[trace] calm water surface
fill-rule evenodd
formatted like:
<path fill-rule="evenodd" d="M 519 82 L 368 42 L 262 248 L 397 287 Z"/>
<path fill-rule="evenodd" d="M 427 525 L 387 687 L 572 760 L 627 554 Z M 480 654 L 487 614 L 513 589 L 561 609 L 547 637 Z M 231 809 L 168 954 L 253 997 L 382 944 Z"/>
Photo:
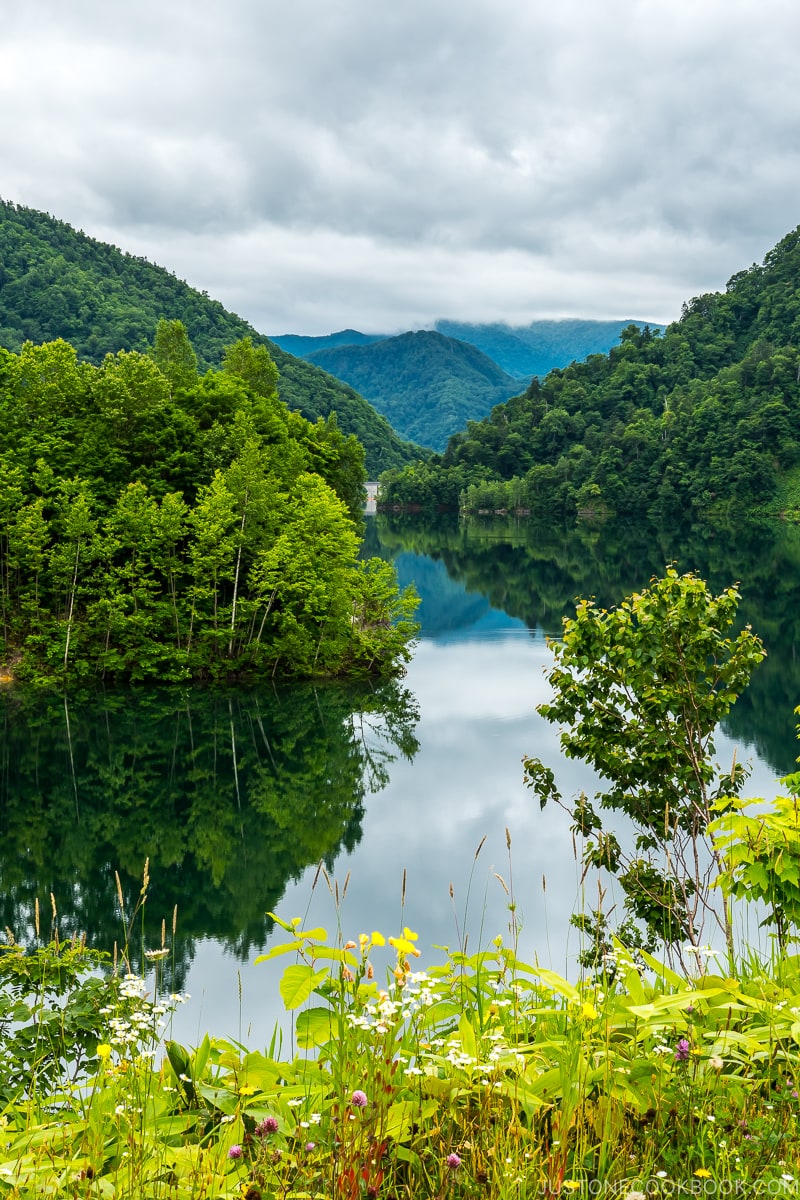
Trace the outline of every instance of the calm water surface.
<path fill-rule="evenodd" d="M 557 734 L 534 710 L 546 697 L 547 633 L 557 633 L 576 596 L 592 594 L 612 604 L 674 559 L 721 587 L 741 579 L 744 616 L 763 637 L 771 653 L 716 742 L 719 761 L 727 763 L 734 752 L 753 763 L 751 794 L 774 795 L 777 777 L 793 768 L 796 751 L 793 708 L 800 698 L 796 651 L 800 546 L 791 531 L 767 530 L 669 538 L 649 531 L 561 532 L 518 525 L 394 525 L 380 517 L 368 523 L 367 549 L 394 559 L 403 582 L 414 581 L 422 597 L 422 637 L 402 684 L 379 688 L 304 687 L 215 693 L 107 694 L 83 703 L 26 704 L 5 698 L 0 803 L 3 920 L 21 938 L 31 933 L 34 898 L 49 912 L 49 892 L 56 894 L 62 930 L 85 929 L 94 943 L 109 946 L 122 935 L 113 872 L 120 871 L 129 914 L 136 903 L 144 858 L 149 855 L 152 882 L 143 920 L 147 946 L 159 945 L 162 919 L 170 939 L 175 904 L 178 910 L 173 982 L 193 996 L 177 1017 L 174 1035 L 191 1042 L 207 1030 L 262 1046 L 283 1014 L 276 987 L 282 964 L 252 964 L 273 937 L 266 910 L 336 929 L 337 910 L 322 876 L 313 884 L 320 858 L 344 895 L 339 917 L 346 938 L 376 927 L 388 935 L 406 924 L 418 932 L 423 964 L 440 958 L 433 946 L 478 945 L 509 929 L 509 889 L 516 900 L 523 955 L 569 973 L 579 943 L 568 918 L 581 904 L 580 877 L 566 815 L 555 808 L 541 813 L 523 784 L 521 758 L 534 753 L 556 768 L 560 791 L 569 796 L 596 784 L 586 767 L 560 759 Z"/>

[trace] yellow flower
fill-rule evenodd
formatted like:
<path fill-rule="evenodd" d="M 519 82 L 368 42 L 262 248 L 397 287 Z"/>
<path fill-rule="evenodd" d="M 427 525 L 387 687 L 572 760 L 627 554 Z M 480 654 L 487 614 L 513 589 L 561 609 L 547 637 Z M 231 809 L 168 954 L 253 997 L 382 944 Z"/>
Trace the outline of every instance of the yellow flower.
<path fill-rule="evenodd" d="M 579 1189 L 581 1186 L 580 1182 L 575 1180 L 567 1180 L 563 1182 L 563 1188 L 568 1189 L 572 1191 Z"/>
<path fill-rule="evenodd" d="M 97 1054 L 100 1059 L 105 1062 L 110 1058 L 112 1051 L 110 1044 L 102 1043 L 97 1045 Z"/>
<path fill-rule="evenodd" d="M 385 945 L 385 939 L 382 934 L 378 931 L 373 931 L 371 936 L 372 944 L 377 947 L 381 947 Z"/>
<path fill-rule="evenodd" d="M 589 1020 L 596 1020 L 598 1013 L 592 1004 L 588 1002 L 584 1002 L 581 1009 L 581 1013 L 583 1017 Z"/>
<path fill-rule="evenodd" d="M 244 1096 L 254 1095 L 257 1090 L 254 1086 L 250 1085 L 244 1085 L 239 1090 L 239 1095 Z"/>
<path fill-rule="evenodd" d="M 388 940 L 389 944 L 397 951 L 398 957 L 410 954 L 415 957 L 420 957 L 420 951 L 413 945 L 412 941 L 405 937 L 390 937 Z M 416 938 L 415 933 L 412 937 Z"/>
<path fill-rule="evenodd" d="M 694 1175 L 699 1178 L 711 1178 L 711 1172 L 707 1169 L 703 1167 L 699 1167 L 694 1171 Z"/>

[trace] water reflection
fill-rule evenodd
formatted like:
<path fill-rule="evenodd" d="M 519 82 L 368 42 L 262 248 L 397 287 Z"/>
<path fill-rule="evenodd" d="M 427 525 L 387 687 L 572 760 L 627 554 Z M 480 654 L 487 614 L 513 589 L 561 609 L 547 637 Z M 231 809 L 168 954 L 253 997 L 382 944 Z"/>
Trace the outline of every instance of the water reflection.
<path fill-rule="evenodd" d="M 370 534 L 396 564 L 402 580 L 416 577 L 419 559 L 445 569 L 451 591 L 462 595 L 454 607 L 445 590 L 424 591 L 421 612 L 424 632 L 437 637 L 443 628 L 438 606 L 444 605 L 450 628 L 473 625 L 475 607 L 499 610 L 526 626 L 557 636 L 563 616 L 574 613 L 575 598 L 593 595 L 601 606 L 611 606 L 664 571 L 665 564 L 675 562 L 680 570 L 694 570 L 717 591 L 738 582 L 742 595 L 740 618 L 758 633 L 769 653 L 723 726 L 733 736 L 754 747 L 780 776 L 793 770 L 798 752 L 794 708 L 800 701 L 800 529 L 774 522 L 726 527 L 659 528 L 645 523 L 633 525 L 610 522 L 598 528 L 541 526 L 529 520 L 445 520 L 437 524 L 424 523 L 417 517 L 380 516 Z"/>
<path fill-rule="evenodd" d="M 393 682 L 378 688 L 299 687 L 283 690 L 149 693 L 111 692 L 77 703 L 54 698 L 4 701 L 0 826 L 2 831 L 0 920 L 20 939 L 31 931 L 36 898 L 43 914 L 50 913 L 49 892 L 56 896 L 61 934 L 85 931 L 92 945 L 109 948 L 123 937 L 114 872 L 118 870 L 128 914 L 137 906 L 145 857 L 151 862 L 146 924 L 151 946 L 163 919 L 170 934 L 177 905 L 179 935 L 176 941 L 175 986 L 181 987 L 198 937 L 210 937 L 242 959 L 264 943 L 271 927 L 266 911 L 275 909 L 287 884 L 309 865 L 353 849 L 361 837 L 366 796 L 386 786 L 391 764 L 415 756 L 418 710 L 409 690 Z"/>
<path fill-rule="evenodd" d="M 429 963 L 431 945 L 455 944 L 467 935 L 471 947 L 507 930 L 512 881 L 525 954 L 569 972 L 579 945 L 568 916 L 583 903 L 578 858 L 565 813 L 550 808 L 542 815 L 523 785 L 521 759 L 530 753 L 559 764 L 558 731 L 537 717 L 536 705 L 547 698 L 545 634 L 557 634 L 579 595 L 592 595 L 608 606 L 674 561 L 703 575 L 716 589 L 741 580 L 743 618 L 763 637 L 770 655 L 731 714 L 717 743 L 719 761 L 752 758 L 755 769 L 749 794 L 773 795 L 776 777 L 793 768 L 797 748 L 792 709 L 800 698 L 797 658 L 800 535 L 783 529 L 663 532 L 640 526 L 565 530 L 522 522 L 448 522 L 438 527 L 381 518 L 367 520 L 367 550 L 395 560 L 402 583 L 414 581 L 422 595 L 423 637 L 403 682 L 375 690 L 328 687 L 158 694 L 109 693 L 84 703 L 1 701 L 4 732 L 0 778 L 2 920 L 20 936 L 31 927 L 34 899 L 49 913 L 49 891 L 57 896 L 63 928 L 83 930 L 96 945 L 120 938 L 113 870 L 119 869 L 128 908 L 138 896 L 144 859 L 149 854 L 152 879 L 147 921 L 151 939 L 179 906 L 176 987 L 188 986 L 194 1001 L 181 1011 L 176 1035 L 192 1042 L 208 1030 L 265 1045 L 282 1010 L 276 984 L 283 963 L 251 966 L 271 935 L 267 909 L 336 929 L 335 905 L 315 866 L 323 858 L 341 886 L 351 872 L 340 918 L 347 937 L 372 928 L 394 933 L 405 923 L 418 930 Z M 595 790 L 596 781 L 582 764 L 560 760 L 556 781 L 565 797 Z M 509 863 L 506 827 L 514 839 Z"/>

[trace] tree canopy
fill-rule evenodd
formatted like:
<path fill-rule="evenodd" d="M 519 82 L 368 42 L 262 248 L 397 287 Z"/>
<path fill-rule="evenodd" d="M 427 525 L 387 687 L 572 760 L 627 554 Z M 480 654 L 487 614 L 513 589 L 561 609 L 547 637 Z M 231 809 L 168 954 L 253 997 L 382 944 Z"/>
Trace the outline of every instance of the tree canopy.
<path fill-rule="evenodd" d="M 365 453 L 353 435 L 344 436 L 333 416 L 312 424 L 283 404 L 275 391 L 276 371 L 265 349 L 243 338 L 226 350 L 224 369 L 198 372 L 196 355 L 181 321 L 160 321 L 151 355 L 121 350 L 96 366 L 81 361 L 72 345 L 62 340 L 38 346 L 26 341 L 18 355 L 0 349 L 0 656 L 17 676 L 70 682 L 95 678 L 169 680 L 274 675 L 297 677 L 392 672 L 408 653 L 414 599 L 399 594 L 388 564 L 358 561 Z"/>
<path fill-rule="evenodd" d="M 344 433 L 353 433 L 365 447 L 367 467 L 373 479 L 381 470 L 402 465 L 423 453 L 418 448 L 404 441 L 359 393 L 320 369 L 289 354 L 260 334 L 247 322 L 163 268 L 90 237 L 50 215 L 0 200 L 0 346 L 19 354 L 25 341 L 41 344 L 63 338 L 74 347 L 79 359 L 101 366 L 107 354 L 122 350 L 148 353 L 159 320 L 180 321 L 187 331 L 200 373 L 221 366 L 227 347 L 249 337 L 254 347 L 265 348 L 278 370 L 278 393 L 283 401 L 311 421 L 336 415 Z"/>

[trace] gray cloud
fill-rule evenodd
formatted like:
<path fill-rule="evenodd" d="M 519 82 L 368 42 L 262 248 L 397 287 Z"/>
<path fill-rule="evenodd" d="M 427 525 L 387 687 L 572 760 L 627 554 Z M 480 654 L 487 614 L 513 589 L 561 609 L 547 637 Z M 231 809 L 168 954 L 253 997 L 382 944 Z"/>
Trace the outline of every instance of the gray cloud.
<path fill-rule="evenodd" d="M 414 326 L 440 316 L 517 321 L 548 314 L 672 318 L 689 295 L 720 286 L 798 223 L 800 94 L 796 88 L 800 10 L 786 0 L 676 0 L 668 9 L 652 0 L 565 0 L 556 7 L 537 0 L 409 0 L 405 3 L 233 0 L 223 11 L 205 1 L 137 4 L 136 15 L 94 0 L 32 0 L 7 20 L 0 52 L 0 189 L 4 197 L 41 208 L 168 267 L 226 302 L 267 331 L 322 332 L 347 325 L 388 329 Z"/>

